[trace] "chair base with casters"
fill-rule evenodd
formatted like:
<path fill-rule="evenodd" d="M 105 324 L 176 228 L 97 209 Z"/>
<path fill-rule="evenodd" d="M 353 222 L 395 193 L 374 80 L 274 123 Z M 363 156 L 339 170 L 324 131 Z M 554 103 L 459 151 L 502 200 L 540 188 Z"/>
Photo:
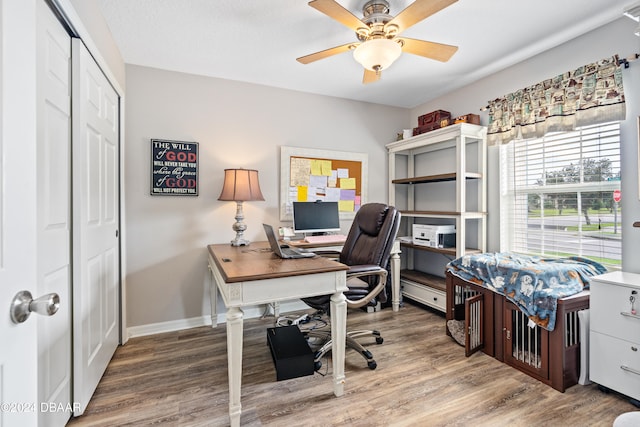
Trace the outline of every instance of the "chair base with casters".
<path fill-rule="evenodd" d="M 375 338 L 376 344 L 381 344 L 385 341 L 378 330 L 358 330 L 356 331 L 348 331 L 346 337 L 346 348 L 354 350 L 364 357 L 367 362 L 367 366 L 372 370 L 376 369 L 378 363 L 373 359 L 373 354 L 357 341 L 356 338 L 367 336 L 374 336 Z M 332 345 L 331 334 L 327 331 L 310 331 L 306 332 L 307 337 L 318 338 L 324 340 L 324 344 L 314 352 L 314 367 L 315 371 L 319 371 L 322 366 L 322 360 L 331 349 Z"/>
<path fill-rule="evenodd" d="M 350 290 L 345 292 L 347 307 L 354 308 L 362 308 L 366 306 L 376 306 L 377 300 L 370 295 L 378 296 L 386 284 L 387 270 L 375 265 L 359 265 L 351 268 L 347 273 L 348 278 L 347 284 Z M 378 330 L 363 330 L 351 331 L 347 330 L 345 338 L 346 349 L 352 349 L 365 358 L 368 367 L 372 370 L 376 369 L 377 365 L 372 353 L 355 339 L 359 337 L 374 336 L 377 344 L 382 344 L 384 340 Z M 323 343 L 314 354 L 314 367 L 317 372 L 322 366 L 322 360 L 332 347 L 331 331 L 318 330 L 305 331 L 306 337 L 320 339 Z M 330 296 L 308 298 L 303 301 L 320 312 L 328 312 L 327 304 Z M 376 277 L 375 286 L 372 287 L 361 278 Z"/>

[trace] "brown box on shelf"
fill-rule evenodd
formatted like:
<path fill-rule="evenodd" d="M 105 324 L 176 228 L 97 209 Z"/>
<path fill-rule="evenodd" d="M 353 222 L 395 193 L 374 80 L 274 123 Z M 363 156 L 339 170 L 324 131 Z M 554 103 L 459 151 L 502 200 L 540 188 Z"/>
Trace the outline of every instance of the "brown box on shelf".
<path fill-rule="evenodd" d="M 418 117 L 418 127 L 439 123 L 443 120 L 449 120 L 450 122 L 451 117 L 451 113 L 447 111 L 441 110 L 436 110 L 423 115 Z M 443 126 L 439 126 L 434 129 L 448 125 L 448 123 Z"/>
<path fill-rule="evenodd" d="M 414 136 L 418 135 L 437 129 L 448 126 L 450 124 L 450 119 L 441 119 L 440 121 L 424 125 L 421 125 L 415 128 L 413 128 L 413 134 Z"/>
<path fill-rule="evenodd" d="M 456 117 L 453 121 L 455 124 L 460 123 L 480 124 L 480 119 L 479 115 L 475 114 L 467 114 L 460 116 Z"/>

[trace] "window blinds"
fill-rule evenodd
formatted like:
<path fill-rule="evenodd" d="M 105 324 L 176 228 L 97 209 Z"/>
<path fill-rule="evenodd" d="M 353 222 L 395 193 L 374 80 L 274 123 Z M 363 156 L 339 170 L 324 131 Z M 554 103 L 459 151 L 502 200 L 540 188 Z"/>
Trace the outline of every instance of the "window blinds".
<path fill-rule="evenodd" d="M 503 250 L 550 256 L 585 256 L 609 265 L 621 265 L 621 203 L 614 200 L 620 189 L 620 137 L 619 122 L 578 128 L 574 131 L 549 134 L 541 138 L 514 141 L 501 147 L 500 160 L 501 168 L 501 244 Z"/>

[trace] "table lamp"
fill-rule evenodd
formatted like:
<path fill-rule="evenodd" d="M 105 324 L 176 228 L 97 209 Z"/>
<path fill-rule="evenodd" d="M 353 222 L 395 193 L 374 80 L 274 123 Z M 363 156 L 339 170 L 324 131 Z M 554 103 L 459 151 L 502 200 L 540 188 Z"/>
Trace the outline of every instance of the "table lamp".
<path fill-rule="evenodd" d="M 244 222 L 243 205 L 243 201 L 265 201 L 261 192 L 258 179 L 258 171 L 247 169 L 225 169 L 225 175 L 223 188 L 218 200 L 223 201 L 235 201 L 237 204 L 237 209 L 235 217 L 236 221 L 232 228 L 236 232 L 236 236 L 231 242 L 231 246 L 239 246 L 248 245 L 250 242 L 244 238 L 243 234 L 247 227 Z"/>

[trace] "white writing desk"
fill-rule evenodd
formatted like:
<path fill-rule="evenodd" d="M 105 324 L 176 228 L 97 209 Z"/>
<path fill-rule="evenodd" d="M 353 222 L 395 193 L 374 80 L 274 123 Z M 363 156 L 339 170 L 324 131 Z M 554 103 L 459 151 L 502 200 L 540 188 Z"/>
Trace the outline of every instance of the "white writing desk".
<path fill-rule="evenodd" d="M 269 250 L 267 242 L 257 242 L 248 246 L 234 247 L 229 244 L 208 245 L 209 265 L 213 278 L 210 291 L 213 328 L 217 322 L 217 287 L 227 308 L 226 318 L 229 385 L 229 408 L 230 424 L 234 427 L 240 425 L 241 407 L 240 399 L 241 393 L 243 328 L 243 314 L 241 307 L 314 296 L 331 294 L 330 314 L 331 318 L 333 385 L 335 397 L 344 394 L 344 368 L 346 325 L 346 300 L 343 292 L 347 290 L 346 283 L 346 274 L 347 266 L 327 258 L 318 257 L 288 260 L 281 260 Z"/>

